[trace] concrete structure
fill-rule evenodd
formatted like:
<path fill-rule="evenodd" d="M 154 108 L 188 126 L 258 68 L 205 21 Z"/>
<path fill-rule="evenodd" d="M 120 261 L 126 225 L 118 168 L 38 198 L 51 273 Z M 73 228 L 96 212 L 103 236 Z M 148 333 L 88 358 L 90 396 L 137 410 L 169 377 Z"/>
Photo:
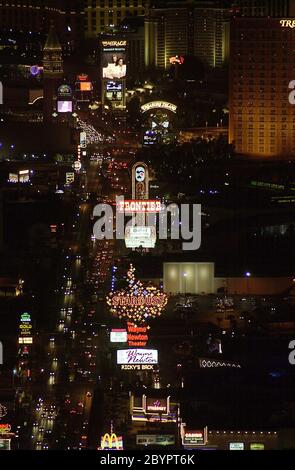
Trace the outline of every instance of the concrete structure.
<path fill-rule="evenodd" d="M 10 0 L 0 0 L 0 29 L 14 32 L 34 32 L 47 34 L 51 20 L 54 21 L 59 36 L 64 47 L 65 52 L 74 48 L 77 44 L 83 31 L 84 5 L 83 0 L 24 0 L 20 1 Z"/>
<path fill-rule="evenodd" d="M 295 41 L 295 29 L 283 26 L 280 19 L 268 18 L 233 18 L 231 26 L 231 32 L 230 89 L 230 113 L 229 142 L 234 144 L 237 153 L 259 158 L 295 158 L 295 105 L 290 104 L 289 97 L 290 93 L 289 84 L 294 77 L 295 57 L 290 51 L 290 47 Z"/>

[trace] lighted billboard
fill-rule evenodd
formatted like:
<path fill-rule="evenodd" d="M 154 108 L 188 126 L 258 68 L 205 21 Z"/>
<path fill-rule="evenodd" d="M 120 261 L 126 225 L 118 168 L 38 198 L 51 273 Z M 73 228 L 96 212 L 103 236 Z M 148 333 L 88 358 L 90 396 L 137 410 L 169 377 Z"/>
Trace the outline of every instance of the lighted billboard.
<path fill-rule="evenodd" d="M 236 450 L 241 451 L 245 450 L 245 446 L 244 443 L 230 443 L 229 446 L 229 450 Z"/>
<path fill-rule="evenodd" d="M 127 349 L 125 350 L 117 350 L 117 364 L 120 365 L 143 365 L 158 364 L 158 350 L 138 349 Z"/>
<path fill-rule="evenodd" d="M 114 109 L 124 109 L 126 105 L 125 94 L 125 84 L 127 76 L 127 40 L 103 40 L 101 44 L 102 46 L 101 50 L 102 80 L 102 101 L 104 105 L 111 107 Z"/>
<path fill-rule="evenodd" d="M 72 101 L 58 101 L 58 113 L 72 113 L 73 109 L 73 105 Z"/>
<path fill-rule="evenodd" d="M 160 435 L 162 434 L 154 435 L 150 434 L 146 434 L 140 435 L 139 433 L 136 437 L 136 445 L 151 446 L 168 446 L 175 445 L 175 436 L 173 435 Z"/>
<path fill-rule="evenodd" d="M 122 80 L 117 80 L 119 81 L 106 81 L 105 86 L 105 96 L 108 101 L 115 102 L 122 102 L 124 94 L 124 84 Z"/>
<path fill-rule="evenodd" d="M 126 78 L 127 72 L 126 57 L 126 53 L 127 41 L 123 40 L 121 41 L 113 40 L 108 41 L 102 41 L 102 60 L 103 78 L 110 79 L 109 80 Z"/>
<path fill-rule="evenodd" d="M 127 337 L 127 333 L 126 329 L 112 329 L 110 335 L 110 342 L 113 343 L 126 343 L 128 338 Z"/>
<path fill-rule="evenodd" d="M 146 401 L 146 412 L 149 413 L 162 413 L 167 414 L 169 411 L 169 401 L 168 399 L 164 399 L 158 398 L 156 399 L 152 398 L 147 398 Z"/>
<path fill-rule="evenodd" d="M 136 226 L 131 226 L 126 228 L 125 235 L 125 242 L 126 248 L 133 249 L 142 247 L 140 248 L 150 249 L 155 248 L 157 238 L 156 231 L 156 227 Z"/>

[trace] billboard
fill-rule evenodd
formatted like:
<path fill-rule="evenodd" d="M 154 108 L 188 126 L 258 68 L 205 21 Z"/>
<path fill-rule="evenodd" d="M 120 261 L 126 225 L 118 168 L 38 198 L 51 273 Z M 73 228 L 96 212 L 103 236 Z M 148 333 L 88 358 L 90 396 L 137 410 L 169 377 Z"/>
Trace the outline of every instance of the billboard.
<path fill-rule="evenodd" d="M 126 343 L 127 341 L 127 331 L 124 329 L 112 329 L 110 335 L 110 342 L 113 343 Z"/>
<path fill-rule="evenodd" d="M 230 443 L 229 446 L 229 450 L 235 450 L 242 451 L 246 448 L 245 447 L 244 443 Z"/>
<path fill-rule="evenodd" d="M 92 82 L 80 82 L 80 91 L 87 92 L 89 92 L 93 90 Z"/>
<path fill-rule="evenodd" d="M 3 450 L 11 450 L 11 439 L 0 439 L 0 451 Z"/>
<path fill-rule="evenodd" d="M 127 73 L 126 56 L 127 40 L 116 41 L 118 40 L 111 40 L 109 41 L 102 41 L 102 74 L 103 78 L 112 80 L 117 79 L 121 79 L 126 78 Z"/>
<path fill-rule="evenodd" d="M 265 445 L 262 443 L 251 443 L 250 446 L 250 450 L 265 450 Z"/>
<path fill-rule="evenodd" d="M 66 175 L 66 185 L 70 185 L 70 184 L 74 183 L 75 179 L 75 173 L 71 172 L 67 172 Z"/>
<path fill-rule="evenodd" d="M 125 235 L 125 242 L 126 248 L 133 248 L 131 249 L 140 248 L 144 248 L 146 249 L 155 248 L 157 238 L 156 231 L 156 226 L 149 227 L 143 226 L 131 226 L 126 228 Z"/>
<path fill-rule="evenodd" d="M 136 437 L 136 445 L 142 445 L 146 446 L 150 445 L 165 446 L 170 446 L 175 445 L 175 436 L 173 435 L 164 435 L 160 434 L 156 435 L 149 434 L 145 434 L 141 435 L 139 433 Z"/>
<path fill-rule="evenodd" d="M 206 426 L 205 428 L 200 430 L 194 431 L 186 431 L 182 437 L 183 445 L 187 447 L 203 446 L 207 444 L 208 440 L 208 430 Z"/>
<path fill-rule="evenodd" d="M 29 170 L 23 170 L 19 171 L 19 182 L 22 183 L 28 183 L 30 180 L 30 174 Z"/>
<path fill-rule="evenodd" d="M 105 106 L 106 104 L 115 109 L 125 109 L 126 105 L 125 92 L 125 86 L 127 75 L 127 57 L 126 53 L 127 49 L 127 40 L 102 40 L 101 56 L 102 74 L 102 101 Z"/>
<path fill-rule="evenodd" d="M 158 364 L 158 350 L 136 349 L 127 349 L 125 350 L 117 350 L 117 364 L 120 365 L 143 365 Z"/>
<path fill-rule="evenodd" d="M 11 183 L 18 183 L 18 174 L 13 173 L 9 173 L 9 177 L 8 182 Z"/>
<path fill-rule="evenodd" d="M 58 101 L 58 113 L 72 113 L 73 111 L 73 105 L 72 101 Z"/>
<path fill-rule="evenodd" d="M 120 213 L 156 213 L 161 212 L 162 208 L 162 206 L 161 201 L 157 200 L 121 200 L 117 205 L 117 211 Z"/>
<path fill-rule="evenodd" d="M 122 80 L 119 80 L 115 81 L 106 81 L 106 87 L 105 96 L 107 100 L 113 102 L 117 102 L 119 103 L 123 101 L 124 95 L 124 84 Z"/>

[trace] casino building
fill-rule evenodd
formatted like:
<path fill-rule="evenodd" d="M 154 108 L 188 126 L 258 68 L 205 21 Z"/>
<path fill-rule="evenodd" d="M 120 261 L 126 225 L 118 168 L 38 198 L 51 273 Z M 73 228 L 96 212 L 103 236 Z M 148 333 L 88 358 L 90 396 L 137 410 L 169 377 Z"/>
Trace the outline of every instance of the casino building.
<path fill-rule="evenodd" d="M 295 158 L 295 105 L 290 104 L 290 82 L 295 79 L 295 56 L 292 51 L 295 40 L 295 28 L 289 27 L 291 23 L 279 18 L 262 17 L 258 18 L 234 17 L 231 24 L 230 65 L 230 113 L 229 142 L 234 144 L 236 152 L 250 157 L 267 158 Z"/>

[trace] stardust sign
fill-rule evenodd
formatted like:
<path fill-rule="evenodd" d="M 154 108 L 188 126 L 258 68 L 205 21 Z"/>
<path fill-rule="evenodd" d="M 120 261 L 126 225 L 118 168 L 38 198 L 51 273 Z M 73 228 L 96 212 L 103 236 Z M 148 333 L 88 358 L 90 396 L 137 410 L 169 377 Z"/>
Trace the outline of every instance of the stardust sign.
<path fill-rule="evenodd" d="M 113 307 L 124 306 L 154 306 L 163 307 L 167 304 L 165 294 L 160 294 L 156 296 L 147 294 L 146 295 L 136 296 L 126 294 L 125 296 L 113 296 L 111 304 Z"/>
<path fill-rule="evenodd" d="M 117 350 L 117 365 L 150 365 L 158 363 L 158 350 L 136 349 L 131 349 L 127 350 Z"/>

